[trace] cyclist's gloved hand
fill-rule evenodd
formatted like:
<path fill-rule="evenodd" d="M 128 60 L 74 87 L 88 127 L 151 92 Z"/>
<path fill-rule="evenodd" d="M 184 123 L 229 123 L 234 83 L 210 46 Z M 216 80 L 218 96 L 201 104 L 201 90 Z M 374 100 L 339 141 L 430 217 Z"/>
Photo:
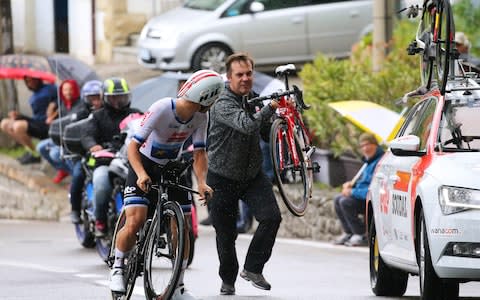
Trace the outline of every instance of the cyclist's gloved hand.
<path fill-rule="evenodd" d="M 138 176 L 137 182 L 136 182 L 138 187 L 144 192 L 147 193 L 149 192 L 150 188 L 152 182 L 150 177 L 145 173 Z"/>

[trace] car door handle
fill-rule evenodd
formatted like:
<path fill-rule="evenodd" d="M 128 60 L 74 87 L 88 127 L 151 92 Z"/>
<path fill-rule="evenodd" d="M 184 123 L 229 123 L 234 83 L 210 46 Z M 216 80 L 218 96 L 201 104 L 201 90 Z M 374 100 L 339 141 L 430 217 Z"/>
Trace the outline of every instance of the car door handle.
<path fill-rule="evenodd" d="M 299 24 L 304 22 L 304 17 L 298 16 L 296 17 L 292 17 L 291 20 L 292 24 Z"/>
<path fill-rule="evenodd" d="M 375 178 L 376 178 L 380 180 L 386 179 L 384 178 L 386 177 L 382 174 L 378 173 L 376 175 L 375 173 Z"/>
<path fill-rule="evenodd" d="M 395 183 L 400 179 L 399 176 L 395 175 L 391 175 L 390 177 L 389 175 L 389 182 L 394 183 Z"/>
<path fill-rule="evenodd" d="M 357 18 L 359 16 L 359 12 L 357 11 L 351 11 L 350 14 L 351 18 Z"/>

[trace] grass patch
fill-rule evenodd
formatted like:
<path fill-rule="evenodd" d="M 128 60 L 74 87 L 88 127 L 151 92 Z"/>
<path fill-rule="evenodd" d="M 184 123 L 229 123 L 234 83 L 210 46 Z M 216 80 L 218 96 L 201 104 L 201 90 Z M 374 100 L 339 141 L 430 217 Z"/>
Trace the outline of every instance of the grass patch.
<path fill-rule="evenodd" d="M 17 158 L 23 156 L 21 155 L 25 154 L 26 150 L 25 148 L 21 146 L 16 146 L 18 147 L 0 147 L 0 154 L 2 154 L 13 158 Z"/>

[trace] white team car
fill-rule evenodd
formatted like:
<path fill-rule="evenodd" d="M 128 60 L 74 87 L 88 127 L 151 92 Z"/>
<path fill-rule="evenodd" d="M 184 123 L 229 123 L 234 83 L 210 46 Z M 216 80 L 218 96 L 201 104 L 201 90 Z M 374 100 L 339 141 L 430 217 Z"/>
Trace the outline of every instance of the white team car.
<path fill-rule="evenodd" d="M 472 79 L 462 79 L 448 83 L 446 97 L 442 95 L 434 88 L 409 110 L 401 127 L 375 171 L 367 198 L 367 216 L 370 252 L 370 274 L 372 291 L 379 296 L 402 296 L 405 292 L 409 274 L 419 275 L 421 299 L 458 299 L 459 283 L 480 280 L 480 85 Z"/>

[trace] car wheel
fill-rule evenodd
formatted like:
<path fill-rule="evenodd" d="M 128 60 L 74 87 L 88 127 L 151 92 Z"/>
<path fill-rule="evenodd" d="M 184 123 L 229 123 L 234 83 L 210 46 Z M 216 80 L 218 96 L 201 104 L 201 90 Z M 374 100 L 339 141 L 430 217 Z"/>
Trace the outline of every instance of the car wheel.
<path fill-rule="evenodd" d="M 398 297 L 403 296 L 406 290 L 408 281 L 408 273 L 402 271 L 388 266 L 384 262 L 379 252 L 378 240 L 376 237 L 376 231 L 375 222 L 373 219 L 369 232 L 369 243 L 370 277 L 371 287 L 374 294 L 378 296 L 393 296 Z"/>
<path fill-rule="evenodd" d="M 437 300 L 458 299 L 459 291 L 459 283 L 454 281 L 445 280 L 438 277 L 434 269 L 432 262 L 425 222 L 423 210 L 420 212 L 419 231 L 419 271 L 421 299 L 424 300 Z"/>
<path fill-rule="evenodd" d="M 198 49 L 194 55 L 192 63 L 192 68 L 194 72 L 201 69 L 208 69 L 213 70 L 221 74 L 226 72 L 226 65 L 225 65 L 227 57 L 233 53 L 229 48 L 224 45 L 216 43 L 212 43 L 203 46 Z"/>

